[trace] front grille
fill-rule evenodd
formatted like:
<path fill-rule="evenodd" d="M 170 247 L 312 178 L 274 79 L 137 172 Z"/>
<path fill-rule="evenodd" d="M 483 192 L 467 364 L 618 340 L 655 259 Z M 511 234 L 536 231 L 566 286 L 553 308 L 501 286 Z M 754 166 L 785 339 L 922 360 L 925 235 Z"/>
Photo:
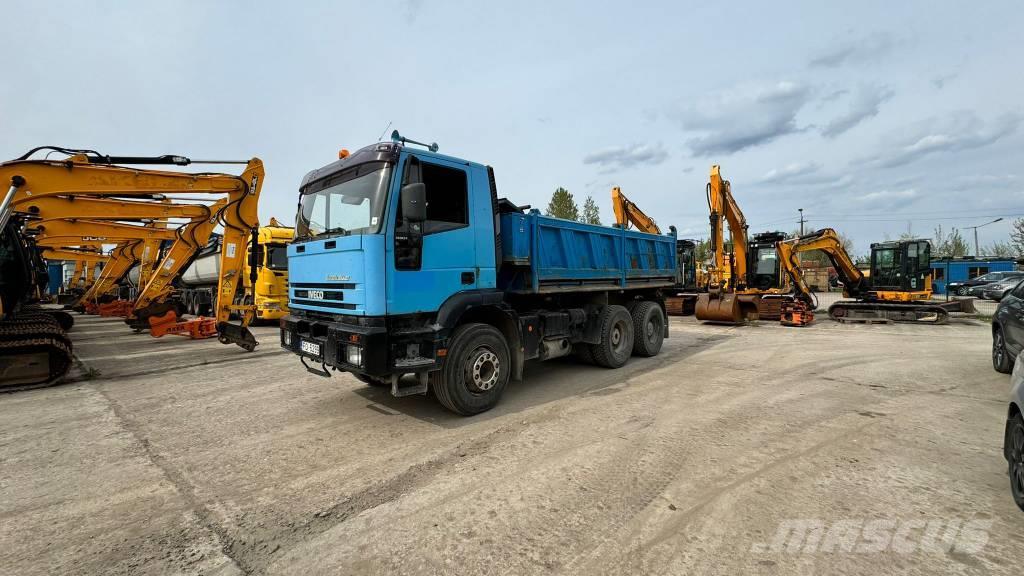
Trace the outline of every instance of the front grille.
<path fill-rule="evenodd" d="M 332 282 L 324 283 L 308 283 L 292 282 L 291 285 L 294 288 L 307 288 L 340 289 L 338 290 L 355 289 L 355 283 L 336 283 Z"/>
<path fill-rule="evenodd" d="M 343 292 L 339 291 L 322 291 L 322 296 L 318 299 L 339 301 L 344 300 Z M 306 299 L 310 298 L 310 290 L 306 289 L 295 289 L 294 294 L 295 298 L 302 298 Z"/>
<path fill-rule="evenodd" d="M 296 299 L 292 299 L 291 302 L 293 304 L 309 306 L 313 306 L 342 309 L 352 310 L 356 309 L 356 305 L 352 304 L 332 302 L 327 302 L 316 300 Z"/>

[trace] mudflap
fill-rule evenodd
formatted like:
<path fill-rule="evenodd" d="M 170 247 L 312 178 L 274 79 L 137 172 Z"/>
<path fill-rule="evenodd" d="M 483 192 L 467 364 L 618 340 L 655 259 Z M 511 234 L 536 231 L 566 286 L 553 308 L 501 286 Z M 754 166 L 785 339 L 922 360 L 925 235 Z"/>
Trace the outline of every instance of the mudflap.
<path fill-rule="evenodd" d="M 227 322 L 222 322 L 217 324 L 218 340 L 224 344 L 234 343 L 241 347 L 247 351 L 253 351 L 258 344 L 258 342 L 255 337 L 247 327 Z"/>

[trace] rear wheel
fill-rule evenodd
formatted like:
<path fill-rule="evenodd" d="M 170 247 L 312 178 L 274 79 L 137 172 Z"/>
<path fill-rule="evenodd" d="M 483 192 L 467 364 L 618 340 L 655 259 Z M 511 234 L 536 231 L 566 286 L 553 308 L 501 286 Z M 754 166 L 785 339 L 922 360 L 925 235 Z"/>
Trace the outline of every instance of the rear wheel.
<path fill-rule="evenodd" d="M 1011 491 L 1015 503 L 1024 511 L 1024 417 L 1017 413 L 1008 424 L 1005 439 L 1006 443 Z"/>
<path fill-rule="evenodd" d="M 461 415 L 473 415 L 490 409 L 496 405 L 508 382 L 511 366 L 508 345 L 502 333 L 492 326 L 480 323 L 473 323 L 458 327 L 451 337 L 447 355 L 441 368 L 432 382 L 433 391 L 440 403 L 448 409 Z"/>
<path fill-rule="evenodd" d="M 603 309 L 600 320 L 601 330 L 601 338 L 599 343 L 591 346 L 591 350 L 595 363 L 601 366 L 611 368 L 618 368 L 625 364 L 633 352 L 634 335 L 633 320 L 627 309 L 617 305 L 609 305 Z"/>
<path fill-rule="evenodd" d="M 658 354 L 663 344 L 665 324 L 665 318 L 661 306 L 654 302 L 644 301 L 637 305 L 631 310 L 634 328 L 634 335 L 633 354 L 644 357 L 652 357 Z"/>
<path fill-rule="evenodd" d="M 992 357 L 993 368 L 998 372 L 1003 373 L 1010 373 L 1012 369 L 1012 361 L 1009 354 L 1006 349 L 1004 333 L 1000 327 L 996 327 L 993 332 Z"/>

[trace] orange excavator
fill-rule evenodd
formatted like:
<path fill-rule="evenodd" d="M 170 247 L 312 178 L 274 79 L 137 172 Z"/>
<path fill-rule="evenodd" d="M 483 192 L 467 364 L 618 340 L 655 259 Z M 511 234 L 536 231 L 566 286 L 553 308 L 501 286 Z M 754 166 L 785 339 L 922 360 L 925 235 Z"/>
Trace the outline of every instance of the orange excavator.
<path fill-rule="evenodd" d="M 747 319 L 757 319 L 761 296 L 764 290 L 748 286 L 747 266 L 748 262 L 748 224 L 732 194 L 730 182 L 722 179 L 719 165 L 712 165 L 706 192 L 710 215 L 711 264 L 708 268 L 708 292 L 698 296 L 695 312 L 697 319 L 710 322 L 735 324 Z M 724 226 L 728 225 L 732 247 L 732 254 L 729 259 L 725 249 Z"/>
<path fill-rule="evenodd" d="M 0 163 L 0 180 L 9 186 L 0 204 L 0 228 L 4 235 L 3 242 L 28 254 L 11 264 L 12 275 L 4 274 L 3 301 L 0 305 L 0 335 L 5 334 L 3 322 L 14 322 L 30 300 L 39 267 L 19 264 L 35 256 L 41 264 L 37 249 L 26 247 L 34 241 L 24 230 L 40 223 L 27 207 L 34 200 L 57 198 L 68 199 L 112 199 L 159 200 L 209 194 L 226 198 L 222 207 L 209 217 L 224 228 L 223 241 L 226 248 L 221 252 L 217 305 L 212 319 L 179 320 L 175 314 L 170 325 L 165 317 L 159 322 L 166 333 L 193 333 L 192 323 L 202 324 L 204 335 L 211 335 L 207 327 L 212 324 L 219 340 L 224 343 L 234 343 L 250 351 L 258 344 L 247 327 L 255 315 L 251 295 L 239 298 L 236 292 L 249 289 L 243 278 L 248 253 L 258 253 L 258 230 L 257 205 L 264 177 L 263 163 L 257 158 L 247 161 L 195 161 L 182 156 L 134 157 L 130 156 L 112 157 L 93 151 L 41 146 L 12 161 Z M 175 172 L 140 168 L 136 165 L 169 165 L 184 166 L 201 163 L 246 165 L 241 174 Z M 70 234 L 48 234 L 55 247 L 70 247 L 87 243 L 115 244 L 133 239 L 107 240 L 105 231 L 92 240 L 83 239 L 82 228 Z M 28 343 L 22 343 L 15 323 L 9 338 L 0 344 L 16 357 Z M 32 159 L 33 154 L 44 150 L 66 154 L 63 158 Z M 58 220 L 46 220 L 50 232 L 60 232 Z M 50 376 L 65 369 L 51 362 Z M 74 226 L 82 227 L 91 220 L 75 220 Z M 76 211 L 62 217 L 82 218 Z M 79 237 L 77 242 L 69 241 L 71 234 Z M 233 315 L 242 319 L 238 324 L 232 321 Z M 5 351 L 0 349 L 0 363 Z"/>

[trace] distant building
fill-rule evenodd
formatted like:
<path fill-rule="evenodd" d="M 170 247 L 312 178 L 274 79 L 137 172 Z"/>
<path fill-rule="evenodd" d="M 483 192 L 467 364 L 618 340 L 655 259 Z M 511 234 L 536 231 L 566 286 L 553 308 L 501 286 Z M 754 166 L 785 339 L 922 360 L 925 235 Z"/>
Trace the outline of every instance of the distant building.
<path fill-rule="evenodd" d="M 932 258 L 931 263 L 933 286 L 933 292 L 944 295 L 946 282 L 956 282 L 968 280 L 990 272 L 1017 270 L 1018 260 L 1011 258 L 985 257 L 979 258 L 968 257 L 946 259 Z"/>

